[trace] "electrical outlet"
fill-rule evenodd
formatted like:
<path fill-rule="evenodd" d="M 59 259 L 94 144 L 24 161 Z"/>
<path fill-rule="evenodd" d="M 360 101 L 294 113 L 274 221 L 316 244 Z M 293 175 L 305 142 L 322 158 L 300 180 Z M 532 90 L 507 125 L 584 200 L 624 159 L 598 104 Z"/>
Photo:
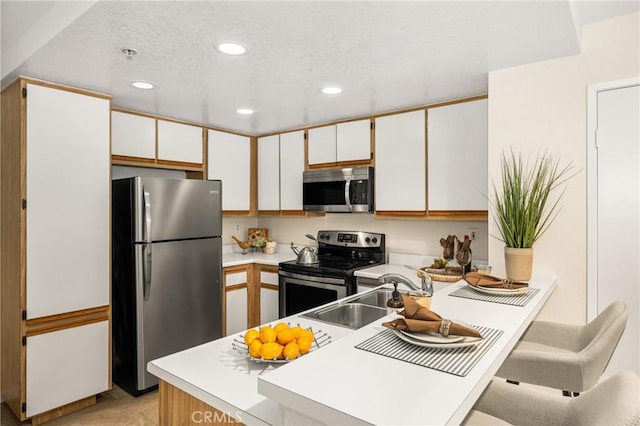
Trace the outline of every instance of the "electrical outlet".
<path fill-rule="evenodd" d="M 473 241 L 477 240 L 476 239 L 476 233 L 475 231 L 471 231 L 470 239 Z"/>
<path fill-rule="evenodd" d="M 477 238 L 477 228 L 469 228 L 469 236 L 471 240 L 471 241 L 475 241 Z"/>
<path fill-rule="evenodd" d="M 240 224 L 236 223 L 235 226 L 235 230 L 238 231 L 240 230 Z"/>

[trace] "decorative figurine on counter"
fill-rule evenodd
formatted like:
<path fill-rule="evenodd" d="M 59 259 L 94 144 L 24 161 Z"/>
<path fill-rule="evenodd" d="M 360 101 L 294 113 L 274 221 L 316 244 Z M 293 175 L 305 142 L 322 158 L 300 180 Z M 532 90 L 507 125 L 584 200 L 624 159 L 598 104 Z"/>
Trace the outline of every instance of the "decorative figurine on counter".
<path fill-rule="evenodd" d="M 440 240 L 440 245 L 444 248 L 443 253 L 443 258 L 446 260 L 452 260 L 454 257 L 454 251 L 456 247 L 455 241 L 458 239 L 455 235 L 449 235 L 446 239 L 442 238 Z"/>
<path fill-rule="evenodd" d="M 235 240 L 238 245 L 242 250 L 242 254 L 246 254 L 248 249 L 251 247 L 251 243 L 248 241 L 242 241 L 237 238 L 238 237 L 232 236 L 232 239 Z"/>
<path fill-rule="evenodd" d="M 464 241 L 460 242 L 458 239 L 457 244 L 457 251 L 455 255 L 456 260 L 462 269 L 462 275 L 463 275 L 471 271 L 471 251 L 470 247 L 471 241 L 468 235 L 464 235 Z"/>

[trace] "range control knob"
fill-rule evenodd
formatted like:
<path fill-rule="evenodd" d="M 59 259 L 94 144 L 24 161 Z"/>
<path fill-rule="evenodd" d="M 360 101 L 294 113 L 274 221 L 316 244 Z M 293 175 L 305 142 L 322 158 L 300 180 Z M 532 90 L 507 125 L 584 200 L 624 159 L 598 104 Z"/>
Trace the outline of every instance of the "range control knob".
<path fill-rule="evenodd" d="M 378 241 L 378 240 L 375 236 L 372 240 L 372 241 L 375 245 Z"/>
<path fill-rule="evenodd" d="M 365 240 L 366 243 L 370 243 L 371 242 L 371 238 L 370 237 L 366 237 Z"/>

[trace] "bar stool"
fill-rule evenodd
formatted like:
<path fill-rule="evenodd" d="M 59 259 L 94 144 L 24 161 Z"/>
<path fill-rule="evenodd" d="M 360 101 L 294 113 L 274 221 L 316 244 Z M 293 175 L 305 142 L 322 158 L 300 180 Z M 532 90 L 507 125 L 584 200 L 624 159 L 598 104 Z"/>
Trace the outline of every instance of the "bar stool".
<path fill-rule="evenodd" d="M 485 390 L 472 410 L 467 416 L 462 424 L 467 426 L 476 425 L 492 425 L 516 424 L 520 426 L 569 425 L 595 426 L 608 425 L 640 425 L 640 384 L 636 375 L 628 371 L 610 377 L 584 393 L 578 398 L 565 398 L 559 395 L 553 395 L 544 390 L 522 386 L 517 387 L 494 379 Z"/>
<path fill-rule="evenodd" d="M 628 316 L 628 309 L 624 303 L 619 301 L 612 303 L 591 322 L 583 326 L 568 325 L 542 321 L 534 321 L 495 375 L 505 378 L 510 382 L 524 382 L 563 390 L 567 394 L 572 392 L 576 395 L 593 387 L 602 375 L 625 329 Z"/>

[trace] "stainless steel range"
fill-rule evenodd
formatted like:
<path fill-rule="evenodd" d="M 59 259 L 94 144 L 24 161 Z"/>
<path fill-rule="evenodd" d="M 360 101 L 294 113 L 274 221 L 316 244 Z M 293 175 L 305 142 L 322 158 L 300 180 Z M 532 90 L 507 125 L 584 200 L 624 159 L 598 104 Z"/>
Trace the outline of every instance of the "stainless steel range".
<path fill-rule="evenodd" d="M 324 230 L 317 233 L 319 263 L 313 264 L 300 264 L 295 261 L 280 262 L 279 267 L 279 314 L 282 318 L 356 293 L 357 286 L 354 274 L 356 270 L 385 263 L 385 234 L 354 231 L 338 231 Z"/>

